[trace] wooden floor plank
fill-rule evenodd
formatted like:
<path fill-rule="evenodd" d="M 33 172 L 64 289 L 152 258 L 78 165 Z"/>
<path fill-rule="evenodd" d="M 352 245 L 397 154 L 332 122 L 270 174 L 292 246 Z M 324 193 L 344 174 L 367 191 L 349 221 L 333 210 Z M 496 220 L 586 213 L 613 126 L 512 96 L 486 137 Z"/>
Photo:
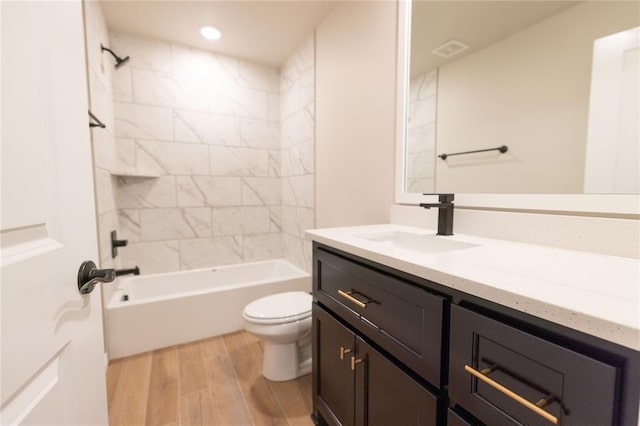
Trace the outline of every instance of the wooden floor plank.
<path fill-rule="evenodd" d="M 146 425 L 152 426 L 168 424 L 179 421 L 178 392 L 178 358 L 176 346 L 152 352 L 152 360 L 149 389 L 149 395 L 147 403 Z"/>
<path fill-rule="evenodd" d="M 305 402 L 305 398 L 301 395 L 297 380 L 291 380 L 287 381 L 279 382 L 268 381 L 269 386 L 273 393 L 276 400 L 285 414 L 286 418 L 291 426 L 309 426 L 313 425 L 310 418 L 310 413 Z"/>
<path fill-rule="evenodd" d="M 217 357 L 208 359 L 205 364 L 205 369 L 207 372 L 207 380 L 209 388 L 214 404 L 215 411 L 219 424 L 224 425 L 252 425 L 251 415 L 241 388 L 235 373 L 232 362 L 228 354 L 226 354 Z"/>
<path fill-rule="evenodd" d="M 202 354 L 200 342 L 192 342 L 194 343 L 183 344 L 178 346 L 179 378 L 179 387 L 180 395 L 183 396 L 196 392 L 207 390 L 207 386 L 205 372 L 202 359 Z"/>
<path fill-rule="evenodd" d="M 145 419 L 152 357 L 150 352 L 140 355 L 128 358 L 123 360 L 118 380 L 115 389 L 112 401 L 109 407 L 109 420 L 111 425 L 145 425 Z"/>
<path fill-rule="evenodd" d="M 197 391 L 180 397 L 180 426 L 214 426 L 218 424 L 214 411 L 213 401 L 209 392 L 207 390 L 203 391 Z"/>
<path fill-rule="evenodd" d="M 267 382 L 261 374 L 262 362 L 261 350 L 258 342 L 248 343 L 243 331 L 225 335 L 225 342 L 232 361 L 235 372 L 247 402 L 254 424 L 259 425 L 288 425 L 286 418 L 269 387 Z"/>
<path fill-rule="evenodd" d="M 108 406 L 112 405 L 113 398 L 115 393 L 115 390 L 121 369 L 124 360 L 114 360 L 109 366 L 107 370 L 106 380 L 107 386 L 107 396 Z"/>
<path fill-rule="evenodd" d="M 243 331 L 226 335 L 113 361 L 109 367 L 107 377 L 110 425 L 124 426 L 151 425 L 168 426 L 201 425 L 247 426 L 278 425 L 310 425 L 309 415 L 311 411 L 311 380 L 310 375 L 288 382 L 269 382 L 261 375 L 263 348 L 262 341 Z"/>
<path fill-rule="evenodd" d="M 296 380 L 301 395 L 305 404 L 308 413 L 311 414 L 313 410 L 312 389 L 312 377 L 310 373 L 306 375 L 301 377 Z"/>
<path fill-rule="evenodd" d="M 227 354 L 227 350 L 225 345 L 223 335 L 214 337 L 202 340 L 199 342 L 201 346 L 202 356 L 205 360 L 211 358 Z"/>

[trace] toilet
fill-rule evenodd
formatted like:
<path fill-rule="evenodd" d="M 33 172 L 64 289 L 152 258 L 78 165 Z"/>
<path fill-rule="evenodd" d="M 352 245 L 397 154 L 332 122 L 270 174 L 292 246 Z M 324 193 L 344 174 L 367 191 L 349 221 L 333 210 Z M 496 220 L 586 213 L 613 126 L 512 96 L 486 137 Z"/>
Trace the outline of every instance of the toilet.
<path fill-rule="evenodd" d="M 274 294 L 258 299 L 248 304 L 243 311 L 244 329 L 264 341 L 263 375 L 266 379 L 274 381 L 282 381 L 291 380 L 311 372 L 311 319 L 312 297 L 309 293 L 299 291 Z"/>

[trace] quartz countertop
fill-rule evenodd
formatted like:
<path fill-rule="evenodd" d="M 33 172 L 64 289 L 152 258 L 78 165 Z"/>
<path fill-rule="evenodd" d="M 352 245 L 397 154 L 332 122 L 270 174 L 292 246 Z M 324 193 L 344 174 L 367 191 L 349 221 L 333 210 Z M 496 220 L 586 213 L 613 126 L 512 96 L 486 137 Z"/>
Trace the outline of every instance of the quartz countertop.
<path fill-rule="evenodd" d="M 640 350 L 640 261 L 635 259 L 602 255 L 478 237 L 469 235 L 437 236 L 436 240 L 445 239 L 443 247 L 460 244 L 460 248 L 428 253 L 400 247 L 391 243 L 362 238 L 367 235 L 398 232 L 420 235 L 434 235 L 436 231 L 393 224 L 373 225 L 309 230 L 305 233 L 309 239 L 452 288 L 635 350 Z"/>

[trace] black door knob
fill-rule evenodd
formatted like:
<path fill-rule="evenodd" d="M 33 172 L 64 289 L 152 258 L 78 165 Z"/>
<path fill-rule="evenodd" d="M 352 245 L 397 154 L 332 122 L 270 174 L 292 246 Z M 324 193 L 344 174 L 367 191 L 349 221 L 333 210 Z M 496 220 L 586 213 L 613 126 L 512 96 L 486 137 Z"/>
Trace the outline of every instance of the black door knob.
<path fill-rule="evenodd" d="M 92 261 L 84 261 L 81 265 L 79 269 L 77 283 L 78 281 L 78 289 L 81 294 L 87 294 L 93 291 L 95 285 L 101 282 L 105 283 L 107 282 L 111 282 L 116 278 L 116 273 L 114 269 L 97 269 L 96 264 Z"/>

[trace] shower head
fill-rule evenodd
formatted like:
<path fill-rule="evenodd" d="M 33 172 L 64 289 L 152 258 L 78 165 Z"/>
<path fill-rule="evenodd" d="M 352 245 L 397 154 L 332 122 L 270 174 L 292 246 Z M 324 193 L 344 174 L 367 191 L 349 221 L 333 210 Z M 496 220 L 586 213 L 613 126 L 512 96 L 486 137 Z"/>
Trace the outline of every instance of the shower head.
<path fill-rule="evenodd" d="M 126 58 L 121 58 L 117 55 L 110 49 L 105 47 L 101 44 L 101 51 L 108 51 L 115 59 L 116 60 L 115 69 L 117 69 L 129 60 L 131 58 L 128 56 L 124 57 Z"/>
<path fill-rule="evenodd" d="M 129 61 L 130 57 L 129 56 L 125 56 L 127 57 L 121 59 L 121 58 L 116 57 L 116 63 L 115 68 L 117 69 L 124 64 Z"/>

